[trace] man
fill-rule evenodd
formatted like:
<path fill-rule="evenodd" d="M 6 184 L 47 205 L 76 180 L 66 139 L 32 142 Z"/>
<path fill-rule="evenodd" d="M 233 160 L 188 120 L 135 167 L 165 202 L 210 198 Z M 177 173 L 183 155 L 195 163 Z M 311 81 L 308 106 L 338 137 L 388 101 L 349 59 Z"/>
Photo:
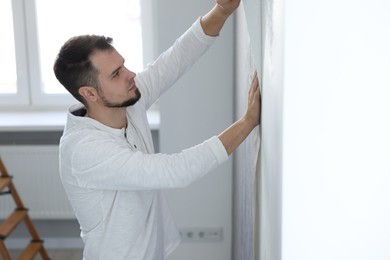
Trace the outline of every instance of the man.
<path fill-rule="evenodd" d="M 111 39 L 101 36 L 88 35 L 73 37 L 62 46 L 54 65 L 54 71 L 57 78 L 64 86 L 81 104 L 74 106 L 69 109 L 65 130 L 60 142 L 60 172 L 62 181 L 81 228 L 81 236 L 85 244 L 84 259 L 165 259 L 179 244 L 180 238 L 163 196 L 162 189 L 187 186 L 228 159 L 228 157 L 259 123 L 260 113 L 260 96 L 257 75 L 254 75 L 248 98 L 248 108 L 244 116 L 219 135 L 213 137 L 201 144 L 173 155 L 155 154 L 146 114 L 147 109 L 200 57 L 215 40 L 226 20 L 239 4 L 240 0 L 216 0 L 216 4 L 211 11 L 194 23 L 176 42 L 153 63 L 137 75 L 125 67 L 123 58 L 111 44 Z"/>

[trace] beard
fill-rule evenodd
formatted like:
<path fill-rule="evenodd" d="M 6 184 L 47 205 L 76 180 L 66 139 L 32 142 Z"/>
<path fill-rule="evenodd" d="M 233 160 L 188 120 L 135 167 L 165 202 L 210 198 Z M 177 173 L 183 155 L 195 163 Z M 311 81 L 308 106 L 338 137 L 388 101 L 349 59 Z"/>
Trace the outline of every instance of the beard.
<path fill-rule="evenodd" d="M 141 94 L 138 88 L 134 91 L 135 95 L 135 96 L 127 100 L 122 102 L 116 103 L 111 102 L 104 97 L 104 95 L 100 95 L 101 99 L 102 99 L 103 103 L 106 107 L 113 108 L 119 108 L 132 106 L 137 103 L 137 101 L 141 98 Z"/>

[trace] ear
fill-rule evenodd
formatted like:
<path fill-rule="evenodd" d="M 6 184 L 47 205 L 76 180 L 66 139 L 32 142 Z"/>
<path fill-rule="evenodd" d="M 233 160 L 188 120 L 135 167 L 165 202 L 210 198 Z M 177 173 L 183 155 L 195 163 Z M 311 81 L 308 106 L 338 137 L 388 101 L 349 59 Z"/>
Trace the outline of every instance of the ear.
<path fill-rule="evenodd" d="M 88 102 L 93 102 L 97 100 L 98 96 L 98 94 L 96 88 L 89 86 L 81 86 L 78 91 L 81 96 Z"/>

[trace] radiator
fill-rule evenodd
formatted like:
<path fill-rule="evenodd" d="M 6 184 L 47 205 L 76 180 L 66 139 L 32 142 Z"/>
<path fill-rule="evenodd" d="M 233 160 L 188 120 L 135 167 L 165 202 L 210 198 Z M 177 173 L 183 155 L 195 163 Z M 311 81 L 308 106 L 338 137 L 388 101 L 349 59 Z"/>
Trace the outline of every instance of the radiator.
<path fill-rule="evenodd" d="M 26 208 L 28 208 L 30 217 L 34 219 L 74 219 L 75 216 L 62 186 L 59 174 L 59 154 L 57 145 L 0 145 L 0 155 L 10 175 L 13 175 L 13 182 Z M 0 218 L 5 218 L 16 208 L 11 196 L 4 195 L 0 197 Z"/>

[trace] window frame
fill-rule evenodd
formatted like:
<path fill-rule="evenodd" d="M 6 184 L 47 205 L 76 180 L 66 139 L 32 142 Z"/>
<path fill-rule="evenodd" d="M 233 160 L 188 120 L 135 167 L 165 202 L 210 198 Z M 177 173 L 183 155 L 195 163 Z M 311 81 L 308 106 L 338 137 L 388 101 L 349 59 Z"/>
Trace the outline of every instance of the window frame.
<path fill-rule="evenodd" d="M 28 87 L 29 81 L 29 77 L 27 68 L 28 66 L 26 56 L 27 58 L 27 49 L 26 42 L 25 25 L 24 27 L 25 22 L 23 14 L 24 12 L 23 0 L 13 0 L 15 1 L 8 0 L 12 2 L 11 3 L 13 15 L 14 37 L 15 51 L 15 56 L 17 79 L 17 94 L 0 94 L 0 104 L 3 106 L 27 106 L 30 102 L 29 97 L 30 95 Z"/>

